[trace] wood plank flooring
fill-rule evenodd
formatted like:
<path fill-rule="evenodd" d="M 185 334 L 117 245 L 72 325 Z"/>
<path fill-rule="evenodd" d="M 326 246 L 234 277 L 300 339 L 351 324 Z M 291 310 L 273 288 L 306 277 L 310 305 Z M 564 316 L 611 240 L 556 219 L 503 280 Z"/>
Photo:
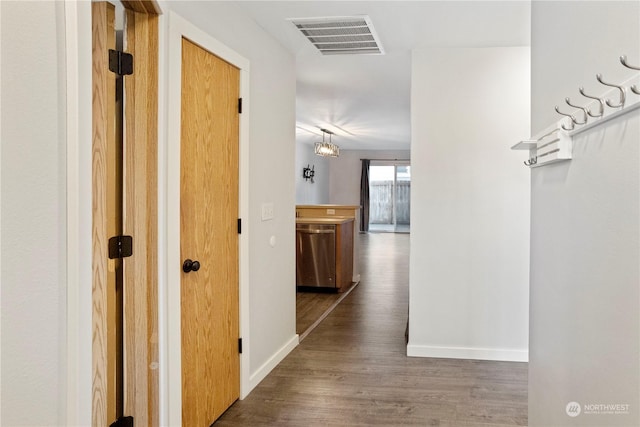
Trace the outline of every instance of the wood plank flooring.
<path fill-rule="evenodd" d="M 348 294 L 356 284 L 352 283 L 352 285 L 342 292 L 338 293 L 334 291 L 319 290 L 311 291 L 298 291 L 296 294 L 296 332 L 299 336 L 301 342 Z"/>
<path fill-rule="evenodd" d="M 527 365 L 523 363 L 495 362 L 447 359 L 406 358 L 405 330 L 407 317 L 409 234 L 369 234 L 361 236 L 361 282 L 307 338 L 244 400 L 236 402 L 215 424 L 222 426 L 388 426 L 413 425 L 417 426 L 486 427 L 527 425 Z"/>

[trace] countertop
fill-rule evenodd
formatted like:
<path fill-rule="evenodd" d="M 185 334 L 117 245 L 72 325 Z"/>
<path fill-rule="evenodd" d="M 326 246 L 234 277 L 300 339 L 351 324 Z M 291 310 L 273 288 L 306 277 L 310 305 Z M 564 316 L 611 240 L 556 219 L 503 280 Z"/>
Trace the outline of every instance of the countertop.
<path fill-rule="evenodd" d="M 330 210 L 331 208 L 338 209 L 358 209 L 361 207 L 357 205 L 350 205 L 328 204 L 319 204 L 317 205 L 296 205 L 296 208 L 309 209 L 325 209 L 329 208 Z"/>
<path fill-rule="evenodd" d="M 355 218 L 341 217 L 338 216 L 334 217 L 302 217 L 296 218 L 296 224 L 343 224 L 353 222 Z"/>

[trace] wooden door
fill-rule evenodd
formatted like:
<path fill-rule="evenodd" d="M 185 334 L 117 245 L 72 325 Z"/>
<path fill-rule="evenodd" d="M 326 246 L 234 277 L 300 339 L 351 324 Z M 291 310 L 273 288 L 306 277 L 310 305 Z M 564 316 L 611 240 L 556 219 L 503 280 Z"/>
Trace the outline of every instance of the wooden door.
<path fill-rule="evenodd" d="M 122 0 L 126 10 L 126 29 L 122 43 L 117 43 L 115 24 L 116 10 L 115 5 L 105 2 L 92 2 L 92 206 L 92 268 L 93 272 L 92 295 L 92 402 L 92 426 L 103 427 L 121 419 L 134 417 L 136 425 L 157 426 L 159 421 L 157 369 L 151 367 L 158 364 L 157 335 L 157 236 L 157 58 L 158 8 L 154 1 L 132 2 Z M 135 74 L 120 76 L 110 69 L 110 50 L 123 50 L 123 46 L 135 59 Z M 133 256 L 121 259 L 108 251 L 110 238 L 123 235 L 133 236 Z"/>
<path fill-rule="evenodd" d="M 122 1 L 125 7 L 123 49 L 134 57 L 134 73 L 124 77 L 124 114 L 125 130 L 123 161 L 123 234 L 133 236 L 133 256 L 124 260 L 124 372 L 124 414 L 133 417 L 135 426 L 159 426 L 159 379 L 157 366 L 159 361 L 158 342 L 158 311 L 157 206 L 158 182 L 157 178 L 158 84 L 158 8 L 154 1 Z"/>
<path fill-rule="evenodd" d="M 93 144 L 92 148 L 93 168 L 92 172 L 93 200 L 93 290 L 93 368 L 94 376 L 93 387 L 94 404 L 92 425 L 98 426 L 115 421 L 122 413 L 123 396 L 122 355 L 122 260 L 108 258 L 108 238 L 122 234 L 122 145 L 120 104 L 116 102 L 116 75 L 109 71 L 108 61 L 110 49 L 116 49 L 115 24 L 115 7 L 107 2 L 92 3 L 93 59 Z"/>
<path fill-rule="evenodd" d="M 182 44 L 181 142 L 181 245 L 181 260 L 199 261 L 198 271 L 184 272 L 184 264 L 175 268 L 183 268 L 181 288 L 182 419 L 185 426 L 210 426 L 239 396 L 239 376 L 238 239 L 237 220 L 238 216 L 239 70 L 233 66 L 183 37 Z"/>

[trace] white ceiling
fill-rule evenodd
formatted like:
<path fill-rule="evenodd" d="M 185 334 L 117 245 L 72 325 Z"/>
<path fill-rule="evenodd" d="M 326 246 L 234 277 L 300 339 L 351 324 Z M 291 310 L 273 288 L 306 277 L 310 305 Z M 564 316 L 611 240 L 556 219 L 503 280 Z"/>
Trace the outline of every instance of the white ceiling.
<path fill-rule="evenodd" d="M 428 1 L 240 1 L 240 5 L 253 19 L 296 57 L 297 67 L 297 142 L 311 142 L 319 139 L 319 128 L 326 128 L 336 132 L 332 140 L 343 149 L 410 149 L 410 115 L 411 49 L 428 47 L 468 47 L 521 46 L 530 44 L 530 1 Z M 328 17 L 365 14 L 370 17 L 385 51 L 385 55 L 321 55 L 286 18 Z"/>

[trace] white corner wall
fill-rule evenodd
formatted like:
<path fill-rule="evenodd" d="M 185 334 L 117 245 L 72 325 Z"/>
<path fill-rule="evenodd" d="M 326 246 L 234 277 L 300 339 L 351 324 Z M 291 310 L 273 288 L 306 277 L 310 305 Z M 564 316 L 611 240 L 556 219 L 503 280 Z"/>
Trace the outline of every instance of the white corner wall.
<path fill-rule="evenodd" d="M 249 144 L 249 218 L 243 218 L 243 231 L 249 235 L 249 337 L 243 337 L 249 356 L 250 383 L 248 390 L 257 385 L 298 342 L 295 327 L 295 183 L 294 179 L 295 153 L 295 58 L 263 30 L 235 2 L 172 1 L 161 3 L 165 17 L 172 11 L 250 61 Z M 261 203 L 274 203 L 275 219 L 261 222 Z M 276 243 L 273 248 L 269 243 L 272 235 Z"/>
<path fill-rule="evenodd" d="M 341 150 L 340 157 L 331 160 L 330 169 L 329 202 L 333 204 L 360 205 L 360 186 L 362 166 L 361 159 L 404 160 L 410 160 L 410 150 Z"/>
<path fill-rule="evenodd" d="M 532 170 L 530 350 L 529 377 L 529 426 L 536 427 L 553 425 L 572 426 L 640 426 L 640 139 L 640 115 L 637 111 L 580 134 L 573 142 L 573 157 L 571 161 Z M 587 93 L 600 95 L 608 89 L 596 82 L 595 73 L 602 73 L 606 81 L 620 82 L 639 74 L 623 67 L 618 60 L 619 55 L 627 54 L 630 63 L 640 64 L 640 2 L 532 2 L 532 126 L 534 133 L 554 123 L 560 117 L 552 109 L 567 97 L 580 104 L 586 101 L 577 92 L 578 86 L 584 86 Z M 565 409 L 570 401 L 580 405 L 581 413 L 571 418 Z M 620 405 L 611 411 L 599 405 Z M 628 93 L 629 99 L 638 99 L 637 95 Z"/>
<path fill-rule="evenodd" d="M 55 2 L 17 2 L 4 1 L 0 3 L 1 19 L 1 123 L 1 192 L 2 197 L 1 268 L 1 413 L 0 424 L 8 426 L 37 425 L 63 425 L 65 405 L 66 255 L 66 204 L 64 78 L 64 33 L 62 4 Z"/>
<path fill-rule="evenodd" d="M 529 47 L 505 47 L 501 48 L 438 48 L 414 50 L 412 61 L 412 210 L 409 337 L 407 352 L 409 356 L 526 361 L 528 348 L 529 220 L 529 170 L 522 165 L 522 155 L 508 148 L 529 135 L 530 96 Z"/>
<path fill-rule="evenodd" d="M 329 168 L 330 164 L 334 159 L 319 156 L 315 154 L 313 142 L 319 140 L 315 138 L 298 137 L 295 149 L 296 153 L 295 178 L 296 192 L 295 202 L 298 204 L 310 205 L 315 204 L 325 204 L 329 203 Z M 304 179 L 302 175 L 303 168 L 309 166 L 314 168 L 315 175 L 314 182 Z"/>

